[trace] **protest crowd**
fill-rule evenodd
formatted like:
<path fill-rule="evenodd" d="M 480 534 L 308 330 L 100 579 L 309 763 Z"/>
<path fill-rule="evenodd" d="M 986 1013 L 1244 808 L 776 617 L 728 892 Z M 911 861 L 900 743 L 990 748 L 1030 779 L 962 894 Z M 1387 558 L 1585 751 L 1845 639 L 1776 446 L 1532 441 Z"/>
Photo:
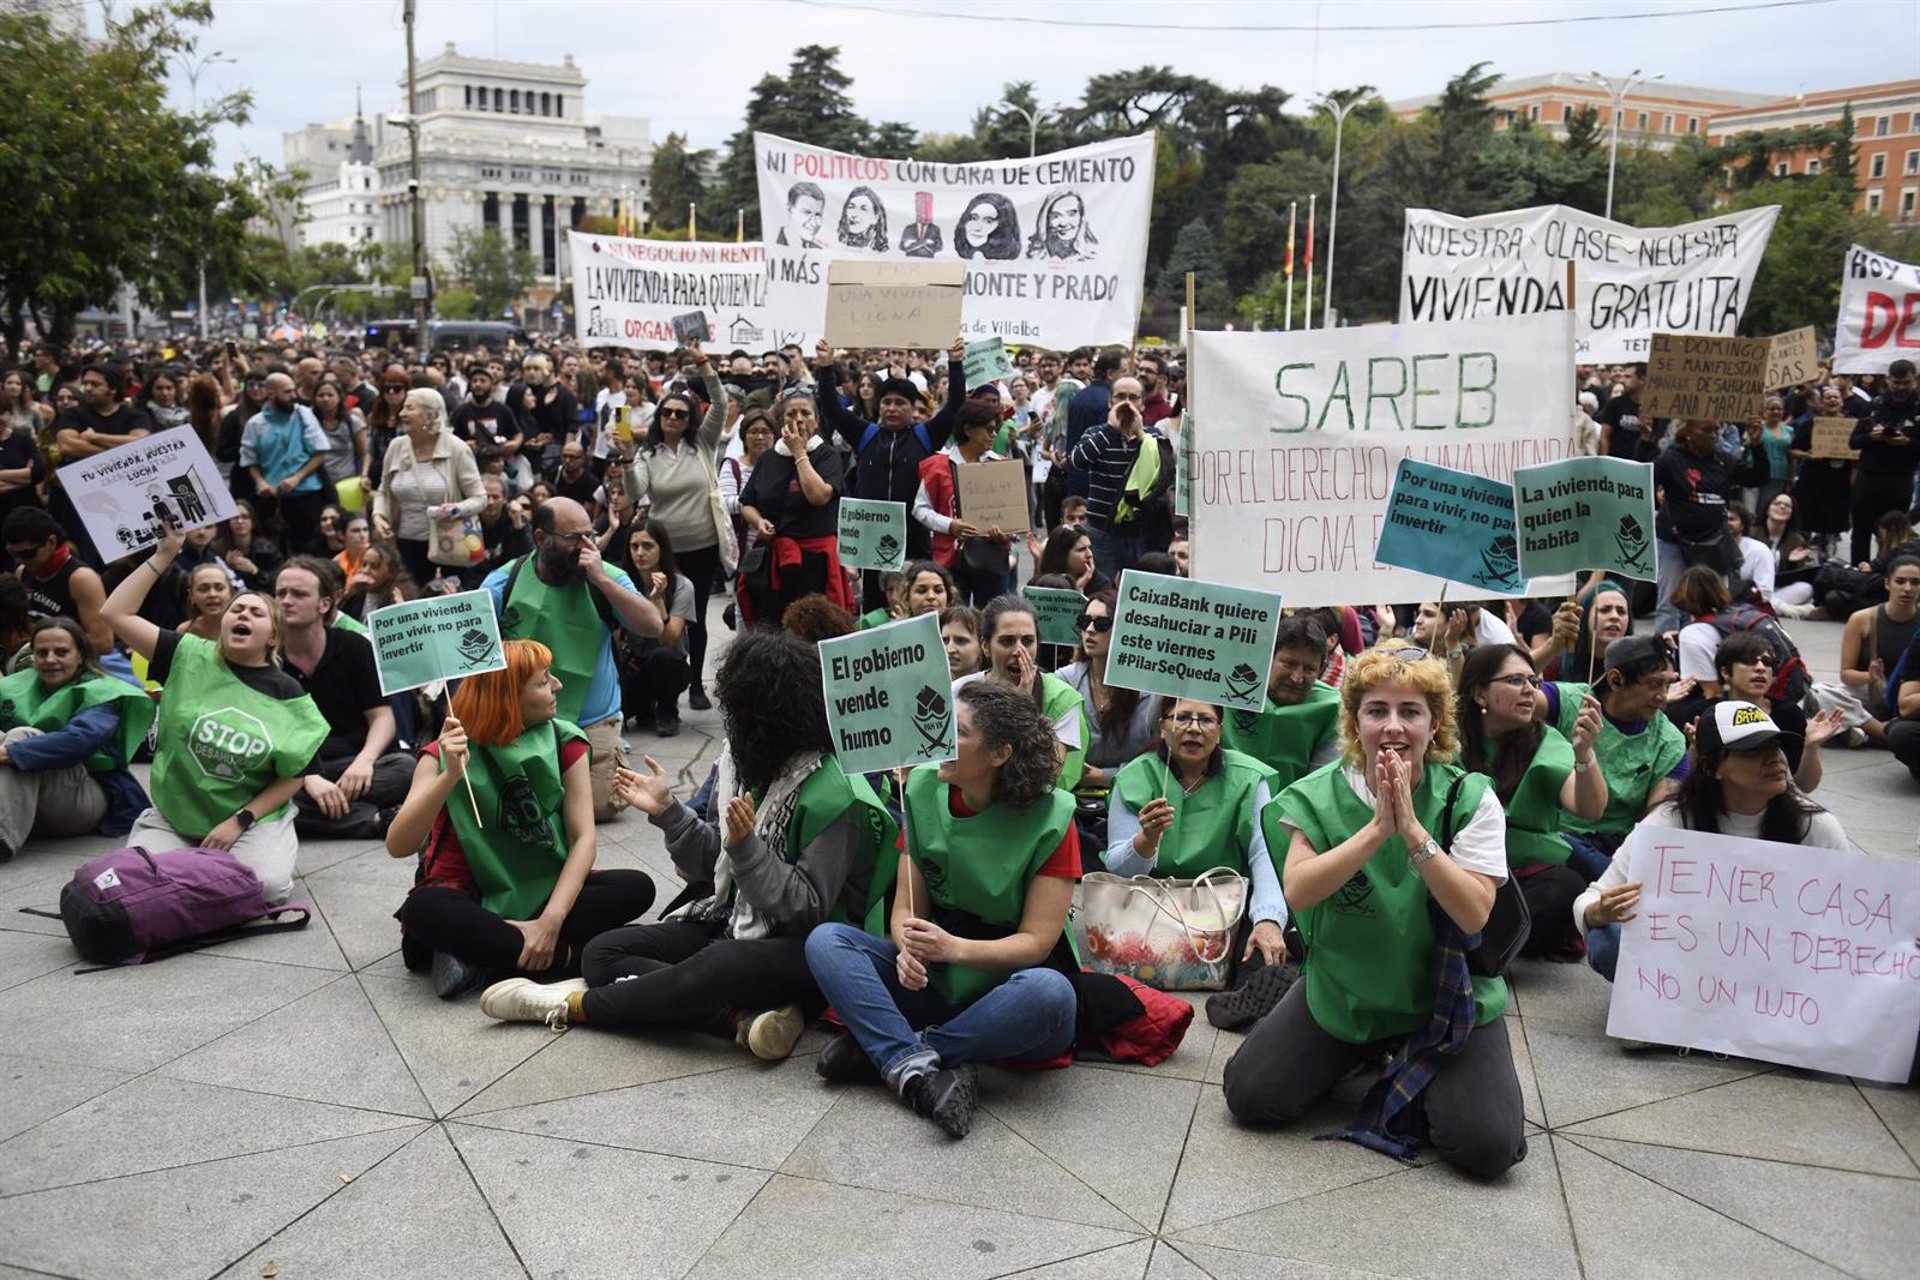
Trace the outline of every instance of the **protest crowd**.
<path fill-rule="evenodd" d="M 1823 752 L 1887 751 L 1886 786 L 1920 786 L 1920 395 L 1909 359 L 1874 377 L 1819 372 L 1742 422 L 1643 415 L 1644 363 L 1577 367 L 1578 436 L 1585 454 L 1653 464 L 1657 566 L 1644 580 L 1588 572 L 1568 596 L 1352 600 L 1279 616 L 1258 711 L 1109 680 L 1129 579 L 1204 580 L 1234 549 L 1194 544 L 1176 494 L 1183 414 L 1205 419 L 1179 348 L 1012 349 L 1009 373 L 969 386 L 964 339 L 947 349 L 622 350 L 543 338 L 526 347 L 421 350 L 342 343 L 31 344 L 0 380 L 0 513 L 8 573 L 0 579 L 0 858 L 31 857 L 34 840 L 96 831 L 140 848 L 225 850 L 253 871 L 270 908 L 291 895 L 303 838 L 365 837 L 418 866 L 413 890 L 394 906 L 406 964 L 446 1000 L 479 995 L 474 1016 L 579 1029 L 696 1028 L 778 1061 L 823 1016 L 843 1029 L 816 1062 L 828 1079 L 872 1082 L 957 1139 L 972 1125 L 984 1062 L 1063 1067 L 1078 1053 L 1153 1064 L 1170 1054 L 1196 1011 L 1160 987 L 1206 990 L 1204 1017 L 1248 1034 L 1224 1071 L 1227 1108 L 1248 1125 L 1290 1124 L 1351 1075 L 1366 1087 L 1342 1137 L 1398 1158 L 1426 1146 L 1466 1173 L 1494 1179 L 1526 1156 L 1519 1087 L 1503 1018 L 1514 957 L 1587 966 L 1608 982 L 1645 887 L 1629 874 L 1636 831 L 1681 829 L 1838 850 L 1848 841 L 1818 797 Z M 951 714 L 951 759 L 866 772 L 842 761 L 829 708 L 867 685 L 822 673 L 836 641 L 915 622 L 943 648 L 952 687 L 922 693 L 923 717 Z M 62 471 L 177 427 L 193 432 L 225 474 L 234 514 L 134 548 L 95 545 Z M 383 608 L 482 592 L 499 629 L 498 659 L 480 673 L 387 694 L 369 631 Z M 1105 889 L 1127 876 L 1166 881 L 1177 904 L 1234 903 L 1217 946 L 1176 925 L 1188 969 L 1160 972 L 1113 941 L 1129 907 Z M 596 828 L 645 821 L 657 828 L 682 884 L 595 866 Z M 726 741 L 698 789 L 677 788 L 645 746 L 715 712 Z M 894 570 L 847 564 L 842 501 L 900 506 Z M 1780 617 L 1844 622 L 1841 670 L 1808 671 Z M 995 462 L 1018 488 L 988 519 L 968 504 Z M 1814 452 L 1814 419 L 1851 419 L 1850 458 Z"/>

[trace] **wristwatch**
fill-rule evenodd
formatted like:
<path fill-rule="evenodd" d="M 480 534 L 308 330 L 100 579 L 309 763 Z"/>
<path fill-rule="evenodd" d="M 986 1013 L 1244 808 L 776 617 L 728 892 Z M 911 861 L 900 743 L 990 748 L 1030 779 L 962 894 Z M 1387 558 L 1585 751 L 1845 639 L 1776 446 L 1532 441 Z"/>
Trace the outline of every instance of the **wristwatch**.
<path fill-rule="evenodd" d="M 1597 763 L 1597 757 L 1591 757 L 1583 762 L 1576 759 L 1573 765 L 1573 771 L 1583 773 L 1593 768 Z"/>
<path fill-rule="evenodd" d="M 1437 840 L 1429 835 L 1425 841 L 1416 848 L 1409 851 L 1408 856 L 1410 865 L 1417 866 L 1439 855 L 1443 852 Z"/>
<path fill-rule="evenodd" d="M 238 823 L 243 833 L 251 829 L 258 820 L 257 815 L 248 809 L 243 807 L 233 815 L 233 820 Z"/>

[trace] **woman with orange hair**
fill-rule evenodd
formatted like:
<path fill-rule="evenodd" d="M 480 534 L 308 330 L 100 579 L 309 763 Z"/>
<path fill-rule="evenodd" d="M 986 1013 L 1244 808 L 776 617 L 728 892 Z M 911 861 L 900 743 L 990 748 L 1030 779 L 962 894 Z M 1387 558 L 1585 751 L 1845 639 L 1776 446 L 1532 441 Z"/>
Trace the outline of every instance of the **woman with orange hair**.
<path fill-rule="evenodd" d="M 463 680 L 437 742 L 424 748 L 407 797 L 387 830 L 387 849 L 395 858 L 422 855 L 415 886 L 396 914 L 403 927 L 403 956 L 410 970 L 431 969 L 436 994 L 448 999 L 483 983 L 514 974 L 538 974 L 549 980 L 575 977 L 586 940 L 638 917 L 653 902 L 654 885 L 642 871 L 593 871 L 596 850 L 587 739 L 578 727 L 558 718 L 559 680 L 551 674 L 552 651 L 532 640 L 507 640 L 505 669 Z"/>

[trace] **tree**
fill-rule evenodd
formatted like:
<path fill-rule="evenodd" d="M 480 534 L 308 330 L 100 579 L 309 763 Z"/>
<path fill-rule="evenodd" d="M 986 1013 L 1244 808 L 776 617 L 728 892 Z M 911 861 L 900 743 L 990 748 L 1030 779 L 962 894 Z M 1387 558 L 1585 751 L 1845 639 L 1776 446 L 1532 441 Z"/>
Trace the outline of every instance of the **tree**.
<path fill-rule="evenodd" d="M 650 173 L 649 199 L 652 227 L 655 231 L 669 231 L 686 228 L 688 207 L 702 203 L 706 194 L 702 170 L 711 155 L 709 151 L 688 151 L 686 134 L 670 132 L 654 153 Z"/>
<path fill-rule="evenodd" d="M 1857 183 L 1856 151 L 1853 142 L 1855 134 L 1855 120 L 1851 102 L 1844 104 L 1841 117 L 1826 155 L 1823 170 L 1847 191 L 1855 190 Z"/>
<path fill-rule="evenodd" d="M 746 109 L 744 126 L 729 139 L 722 167 L 719 193 L 723 207 L 745 209 L 748 236 L 760 235 L 758 181 L 754 161 L 753 133 L 766 132 L 815 145 L 844 151 L 861 152 L 871 140 L 874 129 L 854 111 L 848 89 L 853 82 L 837 66 L 838 46 L 807 45 L 795 51 L 786 76 L 766 75 L 755 85 Z M 899 142 L 898 132 L 903 126 L 891 126 L 890 143 Z"/>
<path fill-rule="evenodd" d="M 56 340 L 68 337 L 80 309 L 112 298 L 124 283 L 153 301 L 187 297 L 199 262 L 230 263 L 240 255 L 249 221 L 262 211 L 258 193 L 239 177 L 225 178 L 212 171 L 214 125 L 246 121 L 251 99 L 244 93 L 223 97 L 188 115 L 166 106 L 169 59 L 195 50 L 195 30 L 212 18 L 208 0 L 168 0 L 108 18 L 102 38 L 82 40 L 56 37 L 42 17 L 0 7 L 0 102 L 6 102 L 7 141 L 0 149 L 0 186 L 13 201 L 0 226 L 0 322 L 9 341 L 18 341 L 28 320 Z"/>
<path fill-rule="evenodd" d="M 490 318 L 499 316 L 522 296 L 539 275 L 539 264 L 528 250 L 511 247 L 496 229 L 477 233 L 468 228 L 460 228 L 455 233 L 448 257 L 449 276 L 475 297 L 478 314 Z"/>
<path fill-rule="evenodd" d="M 1169 295 L 1184 296 L 1185 276 L 1190 273 L 1194 276 L 1196 289 L 1208 288 L 1222 278 L 1222 270 L 1211 229 L 1203 219 L 1196 217 L 1182 227 L 1159 276 L 1156 292 Z"/>

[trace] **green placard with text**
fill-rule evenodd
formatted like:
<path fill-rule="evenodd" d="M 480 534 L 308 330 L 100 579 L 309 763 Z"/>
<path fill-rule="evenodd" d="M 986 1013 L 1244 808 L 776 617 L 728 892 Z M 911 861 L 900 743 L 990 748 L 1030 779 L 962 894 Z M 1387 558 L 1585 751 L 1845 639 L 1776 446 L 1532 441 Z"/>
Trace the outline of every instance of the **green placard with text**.
<path fill-rule="evenodd" d="M 1264 707 L 1274 639 L 1281 613 L 1280 597 L 1273 593 L 1128 570 L 1122 576 L 1105 680 L 1107 684 L 1170 697 L 1196 699 L 1231 708 L 1259 711 Z"/>
<path fill-rule="evenodd" d="M 957 751 L 951 675 L 936 615 L 929 613 L 821 642 L 819 648 L 829 730 L 840 766 L 850 775 L 952 759 Z"/>
<path fill-rule="evenodd" d="M 1513 487 L 1521 575 L 1535 577 L 1593 569 L 1640 580 L 1657 578 L 1654 539 L 1654 485 L 1652 464 L 1600 457 L 1583 457 L 1514 470 Z"/>
<path fill-rule="evenodd" d="M 1027 585 L 1020 592 L 1035 607 L 1038 637 L 1041 643 L 1072 646 L 1078 643 L 1080 635 L 1076 620 L 1086 609 L 1086 597 L 1079 592 L 1068 588 L 1047 587 Z"/>
<path fill-rule="evenodd" d="M 905 504 L 897 502 L 862 500 L 842 497 L 838 507 L 838 540 L 840 561 L 845 567 L 893 572 L 903 568 L 907 533 Z"/>
<path fill-rule="evenodd" d="M 383 695 L 389 695 L 444 679 L 455 679 L 503 669 L 506 664 L 491 593 L 483 589 L 449 595 L 429 597 L 387 606 L 371 613 L 366 619 Z"/>

